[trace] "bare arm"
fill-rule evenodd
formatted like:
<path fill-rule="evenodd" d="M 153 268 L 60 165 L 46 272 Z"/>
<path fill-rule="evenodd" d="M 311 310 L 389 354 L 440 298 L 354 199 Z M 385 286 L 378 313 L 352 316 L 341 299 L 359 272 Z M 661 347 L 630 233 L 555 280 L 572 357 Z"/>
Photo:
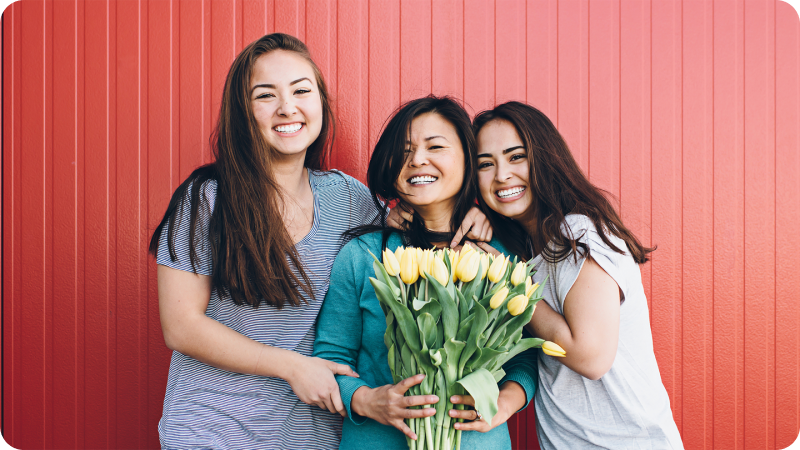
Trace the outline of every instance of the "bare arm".
<path fill-rule="evenodd" d="M 211 292 L 211 280 L 209 276 L 200 275 L 159 265 L 158 272 L 159 310 L 166 347 L 218 368 L 234 372 L 281 378 L 287 381 L 301 400 L 309 404 L 314 404 L 332 412 L 344 412 L 334 374 L 352 375 L 357 376 L 349 367 L 318 358 L 310 358 L 291 351 L 258 343 L 215 320 L 205 315 Z"/>
<path fill-rule="evenodd" d="M 534 314 L 528 326 L 532 334 L 560 345 L 566 352 L 566 356 L 559 360 L 572 370 L 589 379 L 598 380 L 609 370 L 615 358 L 619 337 L 620 309 L 620 293 L 618 284 L 591 258 L 587 258 L 575 282 L 564 300 L 564 316 L 560 315 L 544 302 L 538 303 Z"/>

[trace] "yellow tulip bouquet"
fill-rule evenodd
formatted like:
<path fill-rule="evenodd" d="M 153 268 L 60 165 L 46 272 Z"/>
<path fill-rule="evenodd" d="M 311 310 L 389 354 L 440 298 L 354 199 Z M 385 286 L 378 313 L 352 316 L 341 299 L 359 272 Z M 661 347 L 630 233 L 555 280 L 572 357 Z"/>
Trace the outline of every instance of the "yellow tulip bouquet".
<path fill-rule="evenodd" d="M 543 287 L 531 282 L 532 267 L 523 261 L 515 263 L 503 256 L 494 257 L 467 246 L 460 251 L 400 247 L 394 252 L 384 249 L 381 262 L 376 256 L 373 266 L 377 277 L 370 279 L 386 317 L 387 328 L 384 337 L 388 352 L 388 363 L 395 383 L 418 374 L 426 375 L 421 384 L 411 388 L 406 395 L 438 395 L 437 405 L 424 405 L 436 409 L 435 416 L 422 419 L 406 419 L 418 440 L 407 439 L 410 450 L 443 450 L 460 449 L 461 431 L 453 429 L 448 411 L 454 406 L 449 400 L 452 395 L 471 395 L 484 420 L 490 423 L 497 412 L 498 383 L 505 374 L 501 366 L 516 355 L 530 348 L 543 347 L 546 353 L 563 357 L 564 351 L 554 343 L 535 338 L 522 338 L 522 327 L 529 322 L 542 295 Z"/>

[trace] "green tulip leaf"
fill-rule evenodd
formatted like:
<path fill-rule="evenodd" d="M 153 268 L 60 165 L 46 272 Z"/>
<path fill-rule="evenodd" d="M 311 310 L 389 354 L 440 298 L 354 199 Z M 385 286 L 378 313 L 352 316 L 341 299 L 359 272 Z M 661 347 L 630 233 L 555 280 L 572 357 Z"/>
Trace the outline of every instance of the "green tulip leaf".
<path fill-rule="evenodd" d="M 432 287 L 439 302 L 442 309 L 442 314 L 441 318 L 444 328 L 444 339 L 446 340 L 456 336 L 458 324 L 458 310 L 453 296 L 451 296 L 446 287 L 441 285 L 437 280 L 431 279 L 428 286 Z"/>
<path fill-rule="evenodd" d="M 471 328 L 473 322 L 475 317 L 473 313 L 473 315 L 471 315 L 461 322 L 456 337 L 457 340 L 463 341 L 467 341 Z"/>
<path fill-rule="evenodd" d="M 436 324 L 432 316 L 427 313 L 422 313 L 417 318 L 417 322 L 420 333 L 421 342 L 423 351 L 433 348 L 436 338 Z"/>
<path fill-rule="evenodd" d="M 472 297 L 465 297 L 460 290 L 456 290 L 456 295 L 458 299 L 459 322 L 463 322 L 469 315 L 469 313 L 471 306 L 471 302 L 466 300 L 467 298 L 472 299 Z"/>
<path fill-rule="evenodd" d="M 377 277 L 381 277 L 386 285 L 390 287 L 391 291 L 395 298 L 399 300 L 401 297 L 401 291 L 399 287 L 399 282 L 396 277 L 389 275 L 384 266 L 378 259 L 375 255 L 370 252 L 370 253 L 374 259 L 373 264 L 373 268 Z"/>
<path fill-rule="evenodd" d="M 429 303 L 425 301 L 415 298 L 412 301 L 412 306 L 414 310 L 419 311 L 426 305 Z"/>
<path fill-rule="evenodd" d="M 475 403 L 475 407 L 482 415 L 484 420 L 491 423 L 494 416 L 498 411 L 497 400 L 499 396 L 499 391 L 497 383 L 492 373 L 485 369 L 479 369 L 457 381 L 473 398 Z"/>
<path fill-rule="evenodd" d="M 488 318 L 486 310 L 480 304 L 476 304 L 474 310 L 475 315 L 473 321 L 469 336 L 466 342 L 466 346 L 460 360 L 458 370 L 462 374 L 467 362 L 472 355 L 478 348 L 478 341 L 482 333 L 486 326 Z"/>
<path fill-rule="evenodd" d="M 501 366 L 515 356 L 531 348 L 539 348 L 546 341 L 538 338 L 526 338 L 522 339 L 510 349 L 502 357 L 498 358 L 498 362 L 500 366 Z"/>
<path fill-rule="evenodd" d="M 489 348 L 482 348 L 480 357 L 477 360 L 472 366 L 473 370 L 481 368 L 484 368 L 490 371 L 499 365 L 503 365 L 496 363 L 506 354 L 503 352 Z"/>
<path fill-rule="evenodd" d="M 501 367 L 491 373 L 493 374 L 492 375 L 496 381 L 498 384 L 506 374 L 506 373 Z"/>
<path fill-rule="evenodd" d="M 507 327 L 501 327 L 494 332 L 486 342 L 485 347 L 490 348 L 495 348 L 499 346 L 506 335 Z"/>
<path fill-rule="evenodd" d="M 392 344 L 389 348 L 387 354 L 387 356 L 388 364 L 393 375 L 394 375 L 395 371 L 395 354 L 396 348 L 394 344 Z"/>
<path fill-rule="evenodd" d="M 459 376 L 458 368 L 458 364 L 464 348 L 465 348 L 465 342 L 456 340 L 451 338 L 444 343 L 444 347 L 446 360 L 446 364 L 443 368 L 445 377 L 447 381 L 448 386 L 452 386 L 455 383 Z"/>
<path fill-rule="evenodd" d="M 386 284 L 379 281 L 374 278 L 370 277 L 370 281 L 374 288 L 378 299 L 386 304 L 393 312 L 399 328 L 404 336 L 406 343 L 415 354 L 420 352 L 420 343 L 419 332 L 413 317 L 409 309 L 398 302 L 391 299 L 389 288 Z"/>
<path fill-rule="evenodd" d="M 436 323 L 441 319 L 442 308 L 440 304 L 436 298 L 431 298 L 431 300 L 427 302 L 418 310 L 419 314 L 426 313 L 430 314 L 433 318 Z"/>

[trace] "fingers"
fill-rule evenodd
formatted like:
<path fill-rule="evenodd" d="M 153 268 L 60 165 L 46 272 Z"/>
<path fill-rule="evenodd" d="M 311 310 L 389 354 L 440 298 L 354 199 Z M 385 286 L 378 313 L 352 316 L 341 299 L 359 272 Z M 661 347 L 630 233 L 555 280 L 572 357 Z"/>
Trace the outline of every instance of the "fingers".
<path fill-rule="evenodd" d="M 423 418 L 435 415 L 436 412 L 435 408 L 431 408 L 417 409 L 404 409 L 400 415 L 404 419 L 408 419 Z"/>
<path fill-rule="evenodd" d="M 407 378 L 403 380 L 392 388 L 398 390 L 400 395 L 404 395 L 406 391 L 415 385 L 420 384 L 425 377 L 425 374 L 420 374 Z"/>
<path fill-rule="evenodd" d="M 403 407 L 408 408 L 408 407 L 435 404 L 438 402 L 439 398 L 435 395 L 420 395 L 416 396 L 406 396 L 402 398 Z M 412 410 L 415 411 L 421 411 L 419 410 Z"/>
<path fill-rule="evenodd" d="M 485 421 L 481 420 L 482 421 L 472 421 L 460 423 L 455 423 L 454 426 L 455 430 L 470 431 L 488 432 L 491 428 Z"/>
<path fill-rule="evenodd" d="M 360 377 L 349 365 L 343 364 L 337 364 L 331 362 L 330 368 L 332 372 L 336 375 L 343 375 L 355 377 Z"/>
<path fill-rule="evenodd" d="M 451 242 L 450 247 L 456 247 L 461 241 L 466 233 L 471 229 L 472 224 L 470 221 L 468 224 L 468 218 L 465 218 L 461 225 L 456 232 Z"/>
<path fill-rule="evenodd" d="M 501 253 L 493 247 L 486 242 L 477 242 L 476 245 L 481 249 L 486 252 L 496 256 L 500 255 Z"/>
<path fill-rule="evenodd" d="M 450 401 L 451 399 L 451 403 L 456 404 L 462 404 L 472 406 L 474 406 L 475 402 L 473 397 L 469 395 L 452 395 Z"/>
<path fill-rule="evenodd" d="M 396 421 L 390 422 L 393 426 L 405 434 L 405 435 L 413 440 L 417 440 L 417 436 L 407 425 L 404 421 L 400 420 L 401 421 Z"/>
<path fill-rule="evenodd" d="M 461 410 L 451 409 L 449 412 L 450 417 L 454 418 L 458 418 L 471 421 L 477 420 L 477 411 L 473 410 Z"/>
<path fill-rule="evenodd" d="M 397 209 L 400 216 L 404 221 L 408 222 L 412 222 L 413 220 L 413 215 L 414 211 L 412 210 L 403 203 L 402 202 L 398 205 L 399 207 L 395 209 Z"/>
<path fill-rule="evenodd" d="M 336 411 L 337 412 L 344 417 L 347 417 L 347 412 L 344 406 L 339 393 L 338 390 L 331 393 L 331 397 L 332 403 Z"/>

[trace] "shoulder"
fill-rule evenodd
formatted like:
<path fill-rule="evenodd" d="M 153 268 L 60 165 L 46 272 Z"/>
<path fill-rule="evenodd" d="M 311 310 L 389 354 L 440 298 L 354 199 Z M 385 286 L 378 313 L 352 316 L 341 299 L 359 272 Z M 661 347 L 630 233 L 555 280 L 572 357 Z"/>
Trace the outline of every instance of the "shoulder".
<path fill-rule="evenodd" d="M 329 171 L 321 171 L 311 170 L 310 175 L 316 188 L 322 191 L 338 191 L 351 189 L 358 192 L 369 192 L 366 186 L 357 179 L 338 170 L 333 169 Z"/>
<path fill-rule="evenodd" d="M 576 214 L 571 214 L 566 216 L 562 229 L 565 233 L 568 228 L 572 233 L 571 237 L 587 245 L 590 251 L 603 254 L 612 259 L 630 256 L 625 241 L 605 229 L 598 230 L 594 225 L 588 216 Z M 608 241 L 621 250 L 625 251 L 624 255 L 615 251 L 605 243 L 600 233 L 605 236 Z M 570 236 L 568 233 L 564 235 Z"/>

